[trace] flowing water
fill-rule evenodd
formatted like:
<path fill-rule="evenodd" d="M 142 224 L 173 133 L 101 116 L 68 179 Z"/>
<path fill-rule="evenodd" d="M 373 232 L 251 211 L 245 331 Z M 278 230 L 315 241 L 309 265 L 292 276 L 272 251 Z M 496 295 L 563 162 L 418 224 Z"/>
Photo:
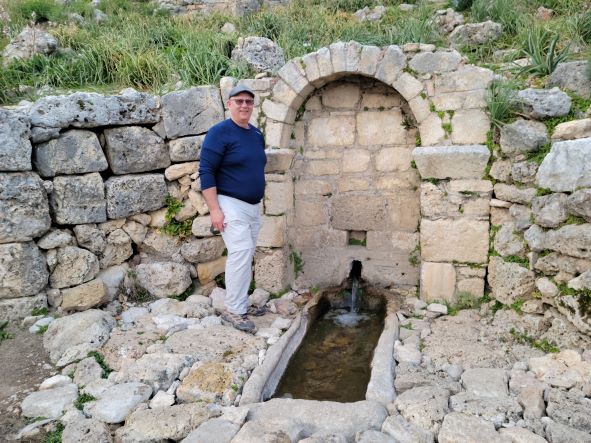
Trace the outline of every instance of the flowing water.
<path fill-rule="evenodd" d="M 382 330 L 385 314 L 384 310 L 355 312 L 344 309 L 330 309 L 329 303 L 324 301 L 323 312 L 313 324 L 304 339 L 302 344 L 291 360 L 273 397 L 289 397 L 305 399 L 346 402 L 352 402 L 365 399 L 365 394 L 371 371 L 370 365 L 374 350 Z"/>

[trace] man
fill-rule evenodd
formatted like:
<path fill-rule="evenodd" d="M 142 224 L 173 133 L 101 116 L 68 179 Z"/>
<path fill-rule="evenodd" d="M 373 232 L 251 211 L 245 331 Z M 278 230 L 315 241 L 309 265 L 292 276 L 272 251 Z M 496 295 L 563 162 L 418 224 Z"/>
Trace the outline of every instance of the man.
<path fill-rule="evenodd" d="M 199 171 L 202 193 L 210 212 L 212 231 L 221 231 L 228 253 L 225 271 L 226 294 L 225 299 L 226 309 L 221 318 L 238 329 L 247 332 L 254 332 L 256 327 L 246 314 L 257 315 L 264 315 L 264 308 L 248 307 L 248 291 L 252 276 L 252 261 L 261 224 L 259 204 L 264 195 L 265 183 L 264 170 L 266 162 L 264 147 L 264 139 L 261 131 L 249 123 L 253 110 L 255 94 L 246 86 L 236 86 L 230 91 L 227 105 L 231 117 L 211 127 L 206 136 L 202 146 Z"/>

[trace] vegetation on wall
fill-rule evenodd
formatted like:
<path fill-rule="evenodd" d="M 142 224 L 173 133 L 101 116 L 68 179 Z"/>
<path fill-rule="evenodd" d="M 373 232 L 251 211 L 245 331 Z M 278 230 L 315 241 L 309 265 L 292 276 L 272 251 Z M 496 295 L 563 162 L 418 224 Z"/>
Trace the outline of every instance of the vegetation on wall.
<path fill-rule="evenodd" d="M 417 0 L 415 10 L 404 12 L 397 6 L 403 1 L 387 0 L 380 3 L 387 7 L 383 18 L 376 22 L 358 22 L 352 14 L 358 9 L 379 3 L 371 0 L 338 0 L 327 2 L 316 0 L 293 0 L 286 6 L 263 10 L 242 18 L 218 14 L 208 15 L 172 16 L 152 2 L 123 0 L 102 0 L 98 8 L 108 16 L 104 22 L 94 23 L 92 5 L 84 0 L 73 0 L 64 5 L 58 5 L 55 0 L 8 0 L 5 5 L 11 19 L 7 26 L 8 36 L 0 40 L 0 50 L 30 22 L 44 23 L 59 42 L 61 50 L 49 56 L 36 56 L 28 60 L 14 62 L 0 71 L 0 103 L 11 103 L 23 98 L 34 98 L 41 87 L 54 91 L 80 89 L 113 92 L 128 87 L 160 93 L 173 89 L 179 80 L 185 86 L 217 83 L 222 76 L 248 77 L 253 75 L 245 65 L 231 61 L 231 52 L 239 36 L 259 35 L 272 39 L 283 48 L 287 59 L 306 54 L 336 41 L 356 40 L 360 43 L 380 46 L 418 42 L 447 46 L 444 37 L 439 34 L 433 19 L 435 10 L 442 6 Z M 504 31 L 500 40 L 473 48 L 461 48 L 472 63 L 491 64 L 495 49 L 517 49 L 516 57 L 531 53 L 533 62 L 521 75 L 545 75 L 561 60 L 576 53 L 577 58 L 588 58 L 591 54 L 591 11 L 585 9 L 586 1 L 532 0 L 517 2 L 510 0 L 486 0 L 449 2 L 464 14 L 468 23 L 490 19 L 502 23 Z M 538 6 L 552 7 L 557 13 L 549 22 L 541 22 L 534 17 Z M 228 35 L 219 31 L 225 21 L 236 25 L 237 33 Z M 85 20 L 82 24 L 75 24 L 70 14 L 77 14 Z"/>

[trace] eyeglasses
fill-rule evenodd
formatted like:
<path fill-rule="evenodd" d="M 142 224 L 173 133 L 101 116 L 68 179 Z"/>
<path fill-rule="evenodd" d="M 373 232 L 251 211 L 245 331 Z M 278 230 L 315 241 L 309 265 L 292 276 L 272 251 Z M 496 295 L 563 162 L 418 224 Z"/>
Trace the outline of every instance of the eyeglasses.
<path fill-rule="evenodd" d="M 230 99 L 233 101 L 239 106 L 245 105 L 250 107 L 254 105 L 254 100 L 252 99 Z"/>

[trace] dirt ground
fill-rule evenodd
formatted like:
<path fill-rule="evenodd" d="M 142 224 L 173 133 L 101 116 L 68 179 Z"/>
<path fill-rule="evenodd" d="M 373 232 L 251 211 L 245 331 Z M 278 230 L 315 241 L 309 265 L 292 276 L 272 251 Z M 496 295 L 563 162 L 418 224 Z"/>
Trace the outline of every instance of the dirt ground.
<path fill-rule="evenodd" d="M 35 391 L 42 381 L 52 375 L 53 368 L 49 364 L 49 358 L 42 345 L 43 336 L 29 333 L 28 328 L 20 328 L 15 325 L 9 325 L 8 330 L 13 337 L 0 342 L 0 442 L 9 441 L 11 435 L 15 434 L 27 424 L 26 418 L 20 416 L 20 403 L 29 393 Z M 42 434 L 20 441 L 35 442 L 43 441 Z"/>

